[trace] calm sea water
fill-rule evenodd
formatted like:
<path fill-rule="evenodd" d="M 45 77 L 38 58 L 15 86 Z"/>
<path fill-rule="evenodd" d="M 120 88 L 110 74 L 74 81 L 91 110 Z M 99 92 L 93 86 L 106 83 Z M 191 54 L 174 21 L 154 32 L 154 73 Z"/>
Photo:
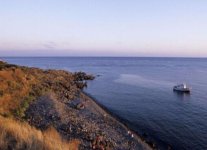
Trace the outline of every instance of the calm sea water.
<path fill-rule="evenodd" d="M 97 101 L 109 109 L 113 113 L 117 115 L 124 120 L 134 130 L 140 134 L 152 139 L 162 148 L 166 149 L 167 145 L 171 145 L 174 149 L 182 150 L 189 149 L 198 150 L 207 149 L 207 59 L 189 58 L 103 58 L 69 57 L 67 58 L 4 58 L 7 62 L 23 65 L 38 67 L 45 69 L 49 68 L 60 69 L 64 69 L 70 71 L 83 71 L 97 75 L 101 75 L 94 80 L 90 82 L 86 92 L 95 97 Z M 182 83 L 184 82 L 188 83 L 193 89 L 191 94 L 179 94 L 172 91 L 172 87 L 178 83 Z"/>

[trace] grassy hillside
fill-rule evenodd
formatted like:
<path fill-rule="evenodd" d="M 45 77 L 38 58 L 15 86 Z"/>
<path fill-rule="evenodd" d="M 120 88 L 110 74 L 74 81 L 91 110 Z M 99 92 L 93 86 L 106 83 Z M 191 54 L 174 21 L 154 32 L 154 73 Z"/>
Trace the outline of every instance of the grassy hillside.
<path fill-rule="evenodd" d="M 63 94 L 69 100 L 73 99 L 78 91 L 77 85 L 74 81 L 74 75 L 65 71 L 55 70 L 43 70 L 35 68 L 19 67 L 21 66 L 11 65 L 0 61 L 0 114 L 4 116 L 12 116 L 21 118 L 24 117 L 24 113 L 30 103 L 38 97 L 49 91 L 55 91 L 59 96 Z"/>
<path fill-rule="evenodd" d="M 73 140 L 70 142 L 63 141 L 58 133 L 54 128 L 50 128 L 43 132 L 32 127 L 28 124 L 23 122 L 25 116 L 25 112 L 32 102 L 41 96 L 48 92 L 53 92 L 63 100 L 68 101 L 74 99 L 79 90 L 77 82 L 75 80 L 76 77 L 72 74 L 65 71 L 55 70 L 43 70 L 35 68 L 31 68 L 20 66 L 13 65 L 5 63 L 0 61 L 0 149 L 39 149 L 37 150 L 46 149 L 58 149 L 78 149 L 79 141 L 77 140 Z"/>

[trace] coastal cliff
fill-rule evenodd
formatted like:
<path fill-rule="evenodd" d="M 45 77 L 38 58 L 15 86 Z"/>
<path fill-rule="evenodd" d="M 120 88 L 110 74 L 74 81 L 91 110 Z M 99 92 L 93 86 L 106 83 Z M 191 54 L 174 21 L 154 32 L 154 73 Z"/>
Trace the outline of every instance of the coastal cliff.
<path fill-rule="evenodd" d="M 0 64 L 0 141 L 0 149 L 69 149 L 73 150 L 80 149 L 95 149 L 99 150 L 110 149 L 150 149 L 150 147 L 124 125 L 118 121 L 88 96 L 82 92 L 82 89 L 87 86 L 87 80 L 93 80 L 95 76 L 80 72 L 72 73 L 61 70 L 44 70 L 36 68 L 31 68 L 23 66 L 12 65 L 1 61 Z"/>

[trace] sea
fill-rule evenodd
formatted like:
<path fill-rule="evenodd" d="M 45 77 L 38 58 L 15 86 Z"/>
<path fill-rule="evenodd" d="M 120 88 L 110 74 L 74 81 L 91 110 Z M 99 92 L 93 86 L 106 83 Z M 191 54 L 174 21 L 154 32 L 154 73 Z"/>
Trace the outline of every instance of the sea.
<path fill-rule="evenodd" d="M 38 67 L 44 69 L 61 69 L 73 72 L 79 71 L 83 71 L 96 76 L 96 79 L 88 82 L 88 86 L 84 91 L 95 99 L 99 103 L 128 126 L 132 130 L 145 139 L 155 142 L 159 149 L 167 149 L 170 147 L 176 150 L 203 150 L 207 149 L 207 58 L 168 58 L 132 57 L 5 57 L 4 60 L 10 63 L 27 66 Z M 193 88 L 190 94 L 178 93 L 173 91 L 173 86 L 184 82 Z"/>

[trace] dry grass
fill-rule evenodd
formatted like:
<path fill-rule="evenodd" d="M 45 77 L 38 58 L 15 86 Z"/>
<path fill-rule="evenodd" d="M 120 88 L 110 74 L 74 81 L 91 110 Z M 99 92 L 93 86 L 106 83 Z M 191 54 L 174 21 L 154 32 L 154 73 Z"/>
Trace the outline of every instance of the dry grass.
<path fill-rule="evenodd" d="M 77 89 L 73 81 L 73 75 L 65 71 L 57 70 L 47 70 L 47 71 L 35 68 L 31 68 L 19 66 L 14 66 L 0 61 L 0 114 L 6 116 L 15 116 L 19 118 L 24 117 L 24 113 L 27 108 L 32 101 L 36 98 L 44 94 L 48 90 L 52 90 L 58 93 L 64 93 L 63 89 L 70 92 L 69 97 L 71 99 L 73 99 Z"/>
<path fill-rule="evenodd" d="M 0 105 L 1 106 L 0 113 L 2 114 L 6 114 L 17 108 L 21 103 L 25 96 L 27 96 L 30 90 L 31 83 L 32 84 L 36 82 L 34 81 L 27 80 L 28 76 L 31 76 L 26 74 L 21 69 L 17 68 L 13 68 L 13 69 L 0 70 L 0 90 L 1 88 Z"/>
<path fill-rule="evenodd" d="M 68 96 L 68 99 L 73 99 L 78 90 L 74 82 L 72 74 L 65 71 L 55 70 L 43 70 L 35 68 L 31 68 L 19 66 L 11 65 L 0 61 L 0 150 L 5 150 L 9 149 L 18 150 L 68 150 L 74 150 L 78 149 L 79 141 L 75 140 L 69 142 L 63 141 L 59 134 L 54 128 L 50 128 L 45 131 L 41 131 L 36 129 L 25 123 L 19 122 L 10 118 L 17 118 L 21 120 L 24 118 L 25 112 L 33 101 L 37 98 L 49 91 L 53 91 L 58 95 Z M 9 115 L 10 119 L 5 117 Z"/>
<path fill-rule="evenodd" d="M 0 149 L 4 149 L 5 150 L 9 149 L 20 150 L 18 149 L 25 150 L 77 150 L 78 148 L 79 142 L 78 140 L 74 140 L 70 142 L 63 141 L 59 134 L 58 133 L 54 128 L 50 128 L 44 132 L 42 132 L 32 127 L 25 123 L 22 123 L 6 118 L 0 116 Z"/>

